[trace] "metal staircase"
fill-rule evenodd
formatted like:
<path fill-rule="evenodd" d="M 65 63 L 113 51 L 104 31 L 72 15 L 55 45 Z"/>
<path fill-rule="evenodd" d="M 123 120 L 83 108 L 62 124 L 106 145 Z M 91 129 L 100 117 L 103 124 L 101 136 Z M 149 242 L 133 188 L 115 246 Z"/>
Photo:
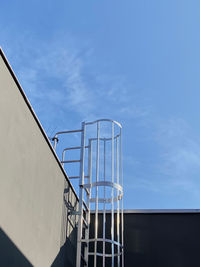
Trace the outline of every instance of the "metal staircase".
<path fill-rule="evenodd" d="M 81 146 L 67 147 L 63 148 L 61 162 L 64 168 L 65 164 L 78 163 L 80 164 L 79 176 L 69 176 L 69 179 L 79 179 L 79 208 L 77 213 L 78 217 L 77 248 L 76 267 L 91 266 L 113 266 L 124 267 L 123 238 L 123 180 L 122 157 L 122 127 L 118 122 L 107 119 L 103 119 L 90 122 L 83 122 L 80 130 L 64 131 L 57 132 L 52 139 L 55 149 L 58 142 L 58 136 L 65 134 L 74 134 L 81 133 Z M 66 154 L 73 150 L 80 150 L 80 159 L 66 160 Z M 93 232 L 90 231 L 90 221 L 92 211 L 94 218 Z"/>

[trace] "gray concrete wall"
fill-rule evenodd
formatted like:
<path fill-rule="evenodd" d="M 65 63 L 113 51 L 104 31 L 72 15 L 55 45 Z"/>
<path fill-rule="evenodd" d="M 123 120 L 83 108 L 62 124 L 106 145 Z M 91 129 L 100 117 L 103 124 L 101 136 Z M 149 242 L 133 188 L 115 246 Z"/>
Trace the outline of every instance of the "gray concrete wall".
<path fill-rule="evenodd" d="M 69 236 L 72 232 L 72 228 L 68 225 L 68 230 L 66 228 L 67 209 L 63 203 L 63 196 L 64 184 L 68 191 L 65 197 L 70 198 L 73 205 L 77 200 L 75 194 L 67 181 L 61 166 L 58 161 L 38 121 L 18 83 L 1 50 L 0 51 L 0 226 L 2 232 L 31 265 L 39 267 L 51 266 L 58 256 L 61 248 L 66 242 L 65 238 L 67 231 Z M 13 263 L 9 266 L 18 266 Z M 2 252 L 0 243 L 0 255 Z M 72 220 L 77 220 L 73 216 Z M 0 266 L 2 265 L 0 256 Z"/>

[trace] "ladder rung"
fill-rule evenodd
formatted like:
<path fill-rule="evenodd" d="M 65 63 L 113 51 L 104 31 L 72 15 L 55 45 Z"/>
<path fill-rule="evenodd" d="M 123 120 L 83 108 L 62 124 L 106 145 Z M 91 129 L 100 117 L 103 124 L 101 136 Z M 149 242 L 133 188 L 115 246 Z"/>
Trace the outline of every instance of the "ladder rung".
<path fill-rule="evenodd" d="M 69 179 L 79 179 L 81 177 L 79 176 L 70 176 Z"/>
<path fill-rule="evenodd" d="M 81 177 L 79 176 L 70 176 L 69 179 L 79 179 Z M 90 178 L 88 176 L 84 176 L 84 178 Z"/>
<path fill-rule="evenodd" d="M 64 151 L 71 150 L 81 149 L 81 146 L 76 146 L 78 147 L 68 147 L 64 149 Z M 88 146 L 85 146 L 85 148 L 88 148 Z"/>
<path fill-rule="evenodd" d="M 80 160 L 70 160 L 66 161 L 61 161 L 61 163 L 73 163 L 80 162 Z"/>
<path fill-rule="evenodd" d="M 68 150 L 74 150 L 82 148 L 79 146 L 77 147 L 68 147 L 64 149 L 65 151 Z"/>

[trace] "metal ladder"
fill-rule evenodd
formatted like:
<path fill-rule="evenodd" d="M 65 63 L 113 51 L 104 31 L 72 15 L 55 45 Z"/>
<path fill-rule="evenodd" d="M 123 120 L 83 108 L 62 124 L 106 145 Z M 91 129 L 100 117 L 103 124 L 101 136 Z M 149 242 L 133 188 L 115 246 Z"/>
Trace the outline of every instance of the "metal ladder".
<path fill-rule="evenodd" d="M 78 212 L 75 212 L 78 216 L 77 246 L 76 267 L 89 266 L 89 261 L 93 262 L 90 266 L 98 267 L 98 258 L 101 257 L 102 266 L 106 267 L 106 259 L 110 260 L 109 266 L 124 267 L 123 212 L 123 186 L 122 153 L 122 127 L 118 122 L 107 119 L 103 119 L 90 122 L 83 122 L 80 130 L 64 131 L 57 132 L 51 140 L 54 142 L 54 150 L 58 142 L 58 136 L 63 134 L 76 133 L 81 133 L 81 146 L 67 147 L 63 149 L 61 162 L 64 168 L 64 164 L 79 163 L 80 167 L 79 176 L 69 176 L 69 179 L 79 179 L 79 207 Z M 72 150 L 80 150 L 80 159 L 66 160 L 66 152 Z M 91 236 L 90 229 L 91 205 L 95 206 L 93 213 L 94 219 L 94 236 Z M 105 137 L 105 133 L 99 134 L 104 123 L 111 124 L 111 131 Z M 106 220 L 107 222 L 110 215 L 110 221 L 111 231 L 108 236 L 106 229 Z M 102 216 L 102 231 L 100 231 L 98 224 L 99 216 Z M 93 127 L 92 135 L 87 134 L 90 126 L 95 127 L 95 135 Z M 98 243 L 101 243 L 102 251 L 98 252 Z M 116 126 L 119 133 L 115 134 Z M 111 204 L 110 210 L 106 207 Z M 110 250 L 106 247 L 110 244 Z M 110 146 L 110 151 L 106 148 Z"/>

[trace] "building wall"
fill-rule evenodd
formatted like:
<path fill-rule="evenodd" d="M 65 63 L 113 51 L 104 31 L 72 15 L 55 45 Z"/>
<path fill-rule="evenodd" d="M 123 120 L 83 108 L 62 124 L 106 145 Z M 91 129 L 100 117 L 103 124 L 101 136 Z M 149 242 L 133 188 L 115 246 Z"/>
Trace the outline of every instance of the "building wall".
<path fill-rule="evenodd" d="M 167 211 L 159 212 L 153 211 L 155 212 L 137 213 L 124 213 L 124 219 L 125 263 L 125 267 L 147 267 L 196 267 L 200 266 L 199 254 L 200 238 L 200 213 L 191 211 L 187 212 L 182 211 L 178 212 L 174 211 L 168 212 Z"/>
<path fill-rule="evenodd" d="M 17 257 L 14 252 L 10 253 L 11 258 L 5 256 L 5 244 L 11 244 L 16 250 L 16 254 L 23 258 L 26 266 L 27 262 L 31 265 L 39 267 L 51 266 L 53 263 L 58 267 L 60 249 L 65 246 L 66 240 L 66 232 L 70 236 L 75 228 L 67 224 L 68 230 L 66 230 L 67 210 L 68 210 L 63 201 L 63 191 L 65 186 L 65 198 L 70 198 L 73 205 L 77 203 L 77 198 L 69 183 L 59 162 L 41 126 L 3 54 L 0 49 L 0 224 L 2 236 L 0 239 L 0 266 L 23 266 L 17 264 Z M 72 222 L 77 219 L 72 215 Z"/>
<path fill-rule="evenodd" d="M 157 211 L 157 210 L 136 211 L 138 210 L 130 211 L 124 211 L 124 261 L 125 267 L 199 267 L 200 265 L 199 253 L 200 239 L 200 211 L 192 210 L 186 210 L 188 211 L 180 210 L 179 211 L 173 210 L 170 211 L 164 210 Z M 110 214 L 107 212 L 106 219 L 109 225 L 106 229 L 106 234 L 110 237 L 111 228 L 110 221 Z M 102 213 L 99 217 L 98 229 L 99 233 L 99 237 L 102 237 Z M 94 214 L 92 214 L 91 219 L 90 233 L 92 238 L 94 231 Z M 106 258 L 106 267 L 111 266 L 111 258 Z M 97 266 L 102 266 L 102 261 L 99 256 Z M 98 252 L 102 253 L 102 246 L 98 246 Z M 93 261 L 92 257 L 89 266 L 93 267 Z M 111 248 L 107 247 L 107 253 L 111 253 Z M 93 252 L 93 246 L 91 242 L 91 249 Z M 117 266 L 117 262 L 115 261 L 115 266 Z M 116 232 L 116 225 L 115 227 L 115 234 Z"/>

